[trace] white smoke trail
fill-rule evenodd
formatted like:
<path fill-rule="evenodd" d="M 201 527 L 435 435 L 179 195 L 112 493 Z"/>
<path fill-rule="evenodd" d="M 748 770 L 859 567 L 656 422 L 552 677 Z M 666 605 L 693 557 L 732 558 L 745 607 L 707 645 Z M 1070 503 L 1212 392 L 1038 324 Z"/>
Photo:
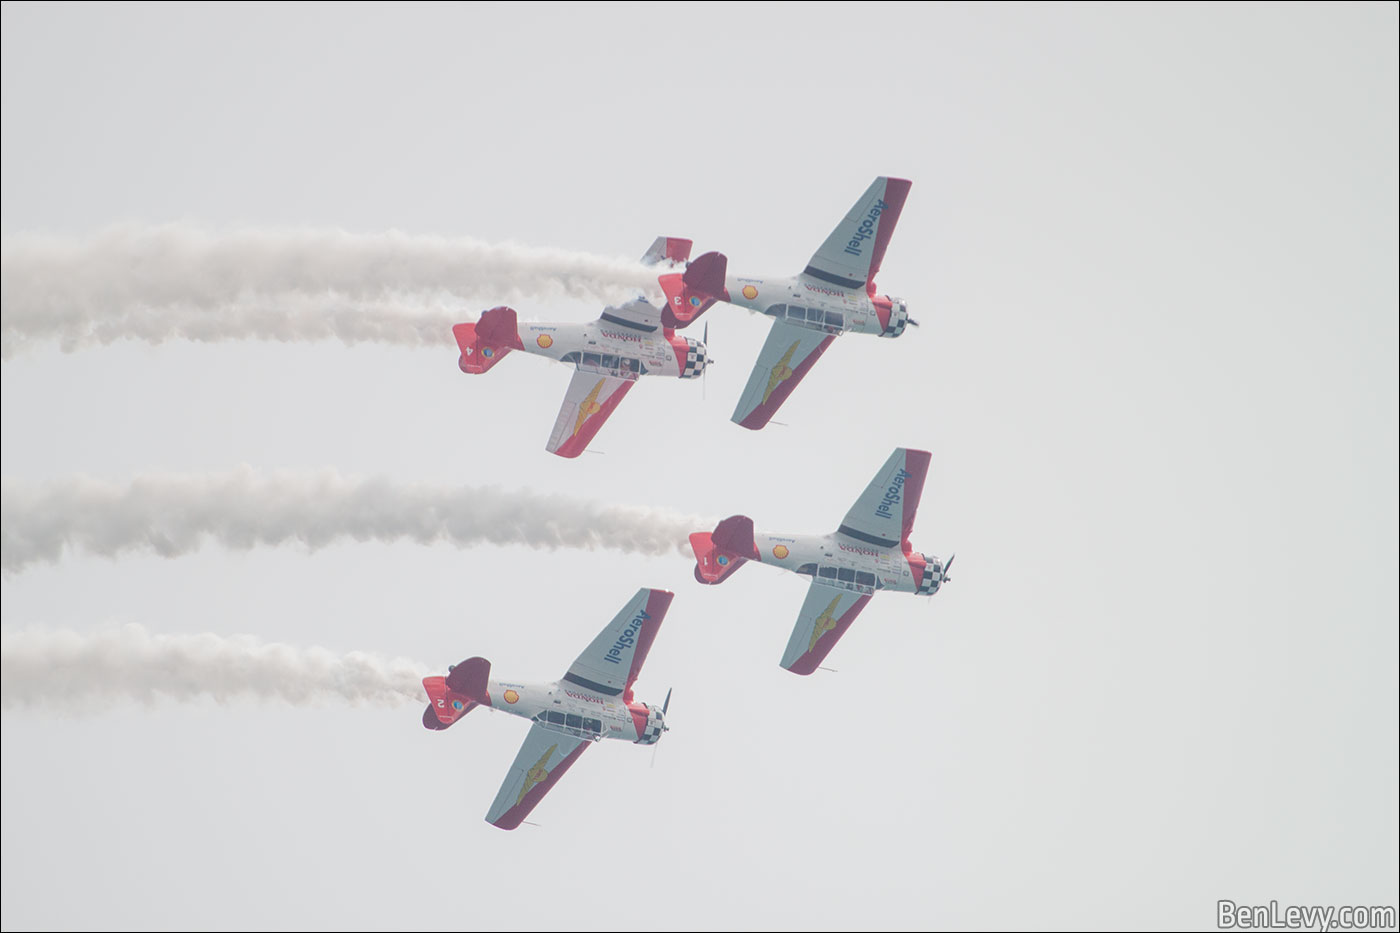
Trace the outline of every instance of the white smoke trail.
<path fill-rule="evenodd" d="M 149 634 L 141 625 L 130 624 L 93 634 L 37 629 L 0 631 L 0 705 L 6 710 L 25 705 L 61 705 L 66 709 L 83 709 L 82 700 L 132 699 L 149 703 L 162 697 L 183 701 L 209 697 L 221 702 L 239 698 L 279 699 L 298 706 L 338 701 L 367 704 L 396 705 L 427 700 L 420 683 L 427 666 L 402 659 L 388 660 L 358 651 L 339 656 L 323 648 L 261 643 L 250 636 L 184 635 Z"/>
<path fill-rule="evenodd" d="M 453 238 L 315 230 L 245 230 L 221 234 L 185 225 L 116 227 L 82 239 L 23 234 L 5 238 L 0 246 L 0 356 L 6 358 L 35 341 L 57 340 L 64 350 L 126 338 L 158 343 L 174 338 L 205 341 L 238 339 L 371 341 L 413 346 L 451 342 L 450 325 L 496 303 L 565 297 L 600 305 L 633 297 L 639 291 L 657 292 L 656 270 L 636 262 L 565 251 Z"/>
<path fill-rule="evenodd" d="M 207 538 L 237 550 L 296 541 L 313 550 L 344 539 L 390 542 L 405 539 L 425 544 L 444 541 L 463 547 L 479 544 L 519 544 L 538 549 L 607 549 L 648 554 L 688 553 L 688 533 L 711 526 L 701 519 L 664 511 L 580 501 L 572 497 L 498 488 L 395 483 L 385 478 L 346 478 L 333 471 L 264 473 L 244 468 L 226 474 L 144 474 L 125 485 L 74 476 L 34 484 L 7 476 L 0 480 L 0 566 L 9 574 L 35 563 L 58 561 L 66 548 L 111 557 L 127 551 L 148 550 L 170 558 L 199 548 Z"/>

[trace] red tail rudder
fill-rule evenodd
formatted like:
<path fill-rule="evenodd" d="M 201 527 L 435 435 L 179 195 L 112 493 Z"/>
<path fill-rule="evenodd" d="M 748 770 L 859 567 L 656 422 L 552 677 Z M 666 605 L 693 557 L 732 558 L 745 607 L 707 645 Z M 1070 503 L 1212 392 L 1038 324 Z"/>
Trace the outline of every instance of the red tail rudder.
<path fill-rule="evenodd" d="M 453 332 L 460 349 L 459 367 L 467 374 L 480 374 L 486 372 L 511 350 L 523 348 L 518 333 L 517 313 L 509 307 L 501 306 L 485 311 L 477 322 L 454 325 Z"/>
<path fill-rule="evenodd" d="M 758 558 L 752 520 L 745 516 L 737 515 L 721 521 L 713 533 L 694 533 L 689 538 L 697 559 L 695 574 L 697 581 L 707 584 L 717 584 L 726 579 L 748 560 Z"/>
<path fill-rule="evenodd" d="M 445 729 L 478 705 L 490 706 L 489 684 L 490 664 L 485 658 L 473 657 L 450 668 L 447 676 L 431 676 L 423 679 L 423 684 L 431 702 L 423 714 L 423 723 L 426 728 L 437 730 Z"/>
<path fill-rule="evenodd" d="M 662 314 L 662 325 L 672 328 L 684 328 L 697 319 L 717 301 L 729 299 L 724 280 L 727 272 L 727 259 L 722 253 L 709 252 L 692 261 L 683 274 L 674 273 L 658 277 L 660 284 L 667 297 L 667 305 Z"/>
<path fill-rule="evenodd" d="M 430 701 L 423 714 L 423 723 L 426 728 L 434 730 L 444 730 L 465 715 L 478 704 L 468 697 L 450 689 L 442 675 L 423 678 L 423 684 Z"/>

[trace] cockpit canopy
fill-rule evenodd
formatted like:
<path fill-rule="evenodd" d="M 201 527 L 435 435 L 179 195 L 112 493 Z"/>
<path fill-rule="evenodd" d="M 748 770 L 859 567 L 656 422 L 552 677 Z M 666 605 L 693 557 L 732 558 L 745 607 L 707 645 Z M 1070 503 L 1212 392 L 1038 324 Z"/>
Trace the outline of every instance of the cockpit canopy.
<path fill-rule="evenodd" d="M 766 313 L 789 323 L 820 330 L 830 333 L 839 333 L 845 329 L 845 317 L 843 312 L 838 310 L 827 310 L 787 304 L 778 304 L 768 308 Z"/>

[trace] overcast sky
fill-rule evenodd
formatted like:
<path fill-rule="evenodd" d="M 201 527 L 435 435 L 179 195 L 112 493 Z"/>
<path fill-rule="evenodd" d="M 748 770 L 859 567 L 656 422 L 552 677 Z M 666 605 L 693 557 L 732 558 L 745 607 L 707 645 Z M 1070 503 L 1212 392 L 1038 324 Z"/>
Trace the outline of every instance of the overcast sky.
<path fill-rule="evenodd" d="M 736 512 L 771 532 L 829 532 L 895 445 L 933 452 L 914 546 L 956 560 L 952 582 L 931 600 L 887 593 L 874 600 L 814 677 L 778 668 L 806 581 L 759 565 L 703 588 L 683 553 L 418 540 L 200 546 L 176 555 L 66 551 L 0 577 L 5 631 L 97 635 L 134 622 L 152 636 L 211 634 L 408 660 L 425 674 L 480 654 L 508 679 L 553 680 L 640 585 L 677 593 L 637 689 L 653 703 L 674 686 L 670 731 L 655 751 L 605 742 L 590 750 L 519 831 L 504 834 L 482 820 L 527 727 L 508 715 L 476 713 L 441 735 L 421 728 L 417 703 L 129 698 L 97 688 L 3 710 L 2 924 L 7 928 L 769 928 L 892 927 L 1213 928 L 1217 899 L 1289 905 L 1397 903 L 1397 24 L 1395 5 L 626 7 L 88 7 L 4 4 L 0 202 L 9 302 L 12 248 L 42 233 L 70 245 L 120 224 L 277 238 L 306 230 L 458 238 L 592 254 L 619 268 L 664 233 L 727 253 L 732 272 L 794 274 L 876 175 L 914 181 L 878 283 L 924 325 L 893 341 L 848 334 L 834 344 L 766 430 L 749 433 L 728 421 L 769 323 L 732 305 L 709 311 L 709 382 L 642 381 L 576 462 L 543 451 L 569 372 L 523 353 L 476 377 L 459 372 L 453 345 L 226 339 L 27 346 L 0 365 L 6 483 L 90 478 L 122 486 L 140 474 L 336 473 L 400 488 L 466 489 L 486 514 L 601 502 L 696 517 L 695 531 Z M 465 282 L 421 300 L 443 319 L 467 320 L 505 299 L 499 278 L 464 265 Z M 604 299 L 540 288 L 507 296 L 526 318 L 590 321 Z M 285 295 L 254 309 L 273 318 L 292 313 Z"/>

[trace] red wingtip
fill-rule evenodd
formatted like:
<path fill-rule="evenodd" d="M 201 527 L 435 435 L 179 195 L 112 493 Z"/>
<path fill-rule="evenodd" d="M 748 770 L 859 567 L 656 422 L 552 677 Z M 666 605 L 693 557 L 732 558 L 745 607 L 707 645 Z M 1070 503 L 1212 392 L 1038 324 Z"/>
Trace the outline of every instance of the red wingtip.
<path fill-rule="evenodd" d="M 863 595 L 853 604 L 846 611 L 835 623 L 835 628 L 827 635 L 819 639 L 814 648 L 801 655 L 787 670 L 800 675 L 809 675 L 819 668 L 822 662 L 849 628 L 871 598 L 870 595 Z"/>
<path fill-rule="evenodd" d="M 526 791 L 518 804 L 510 808 L 498 817 L 492 824 L 501 829 L 512 830 L 518 827 L 545 795 L 569 769 L 591 743 L 584 740 L 547 773 L 547 777 Z"/>
<path fill-rule="evenodd" d="M 875 280 L 880 270 L 886 250 L 896 227 L 912 183 L 908 179 L 896 178 L 887 178 L 884 199 L 886 206 L 881 216 L 877 234 L 872 248 L 869 271 L 867 277 L 867 290 L 870 295 L 875 295 Z"/>
<path fill-rule="evenodd" d="M 558 456 L 571 459 L 579 456 L 589 445 L 635 383 L 625 380 L 601 403 L 598 411 L 585 418 L 574 434 L 563 441 L 553 452 Z"/>
<path fill-rule="evenodd" d="M 766 426 L 777 411 L 829 346 L 835 340 L 835 336 L 826 336 L 806 358 L 794 369 L 792 377 L 780 381 L 770 394 L 768 401 L 759 404 L 738 424 L 749 430 L 759 430 Z"/>

